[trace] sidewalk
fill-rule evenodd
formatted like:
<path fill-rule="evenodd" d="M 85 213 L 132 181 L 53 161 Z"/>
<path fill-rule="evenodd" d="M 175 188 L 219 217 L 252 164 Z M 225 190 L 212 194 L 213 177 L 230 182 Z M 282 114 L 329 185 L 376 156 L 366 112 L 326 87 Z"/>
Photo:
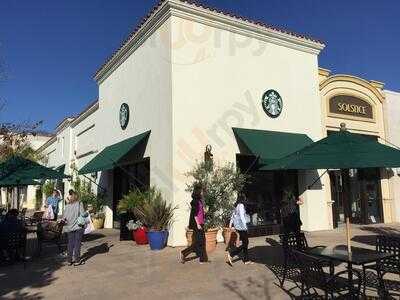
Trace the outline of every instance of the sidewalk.
<path fill-rule="evenodd" d="M 268 266 L 273 265 L 281 260 L 281 253 L 276 236 L 254 238 L 250 240 L 250 258 L 256 263 L 246 266 L 239 262 L 230 267 L 224 262 L 224 244 L 219 244 L 217 250 L 210 256 L 211 264 L 200 265 L 194 260 L 183 265 L 178 262 L 179 248 L 167 248 L 159 252 L 150 251 L 148 246 L 137 246 L 131 241 L 119 242 L 119 232 L 112 230 L 101 230 L 94 234 L 84 243 L 83 250 L 87 258 L 86 264 L 79 267 L 70 267 L 65 264 L 65 257 L 56 254 L 56 248 L 45 248 L 41 257 L 27 263 L 26 271 L 21 264 L 9 267 L 0 267 L 0 299 L 165 299 L 290 299 L 289 295 L 279 287 L 275 276 Z M 373 247 L 374 233 L 400 233 L 400 224 L 385 224 L 378 226 L 364 226 L 353 228 L 354 246 Z M 329 231 L 308 233 L 307 238 L 311 245 L 330 245 L 345 244 L 346 238 L 344 228 Z"/>

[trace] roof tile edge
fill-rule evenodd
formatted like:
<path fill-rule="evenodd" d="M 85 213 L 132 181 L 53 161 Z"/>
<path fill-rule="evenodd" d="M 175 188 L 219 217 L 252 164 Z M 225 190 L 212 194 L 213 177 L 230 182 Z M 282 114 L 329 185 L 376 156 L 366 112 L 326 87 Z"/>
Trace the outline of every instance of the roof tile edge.
<path fill-rule="evenodd" d="M 259 32 L 266 34 L 275 33 L 276 38 L 286 39 L 288 41 L 303 43 L 305 48 L 307 47 L 315 49 L 316 55 L 325 48 L 325 44 L 320 40 L 270 25 L 260 21 L 256 21 L 214 8 L 206 6 L 195 1 L 185 0 L 160 0 L 142 20 L 122 43 L 120 47 L 116 50 L 107 58 L 105 62 L 96 72 L 93 77 L 99 84 L 109 75 L 112 70 L 114 65 L 122 58 L 126 55 L 133 46 L 139 40 L 157 23 L 158 19 L 162 19 L 163 17 L 172 15 L 172 10 L 177 11 L 189 11 L 193 13 L 207 15 L 209 18 L 212 14 L 214 18 L 218 17 L 223 21 L 239 22 L 243 24 L 257 28 Z"/>

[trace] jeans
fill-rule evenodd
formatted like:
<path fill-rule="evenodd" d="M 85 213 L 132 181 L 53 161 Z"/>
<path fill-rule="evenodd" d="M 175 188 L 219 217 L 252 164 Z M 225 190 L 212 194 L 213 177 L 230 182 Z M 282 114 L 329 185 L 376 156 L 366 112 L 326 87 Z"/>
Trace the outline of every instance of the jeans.
<path fill-rule="evenodd" d="M 247 262 L 249 260 L 248 257 L 248 246 L 249 242 L 248 237 L 248 232 L 246 231 L 237 231 L 239 234 L 240 239 L 242 243 L 241 246 L 237 247 L 234 247 L 229 251 L 231 256 L 235 256 L 240 254 L 241 253 L 243 254 L 242 258 L 243 262 Z"/>
<path fill-rule="evenodd" d="M 78 262 L 80 261 L 81 243 L 84 230 L 85 229 L 77 229 L 79 230 L 69 232 L 67 233 L 68 237 L 68 246 L 67 250 L 68 254 L 68 262 Z"/>
<path fill-rule="evenodd" d="M 193 232 L 192 243 L 191 245 L 182 251 L 182 254 L 185 259 L 190 253 L 195 252 L 197 256 L 200 260 L 200 262 L 204 262 L 208 261 L 208 259 L 205 247 L 205 233 L 203 228 L 200 229 L 196 228 Z"/>

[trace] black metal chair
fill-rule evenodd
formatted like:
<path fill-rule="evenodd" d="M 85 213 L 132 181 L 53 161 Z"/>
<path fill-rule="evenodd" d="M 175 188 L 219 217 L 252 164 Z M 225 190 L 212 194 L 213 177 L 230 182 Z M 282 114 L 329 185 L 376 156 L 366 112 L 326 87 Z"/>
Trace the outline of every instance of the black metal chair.
<path fill-rule="evenodd" d="M 31 226 L 39 224 L 42 220 L 43 214 L 44 216 L 44 211 L 35 211 L 32 216 L 28 218 L 27 219 L 27 224 Z"/>
<path fill-rule="evenodd" d="M 376 252 L 383 253 L 387 253 L 394 254 L 394 256 L 381 260 L 374 264 L 370 265 L 363 265 L 364 290 L 364 294 L 365 293 L 367 281 L 366 271 L 369 269 L 377 272 L 379 283 L 381 290 L 385 290 L 388 288 L 385 283 L 383 279 L 385 274 L 389 273 L 396 274 L 400 276 L 400 237 L 391 235 L 377 235 L 376 238 Z"/>
<path fill-rule="evenodd" d="M 17 232 L 9 232 L 0 234 L 0 257 L 3 257 L 4 262 L 6 258 L 3 256 L 3 252 L 5 251 L 9 262 L 12 263 L 19 260 L 23 261 L 25 269 L 26 259 L 26 245 L 27 235 L 25 231 L 21 231 Z"/>
<path fill-rule="evenodd" d="M 330 298 L 335 299 L 350 299 L 349 283 L 347 278 L 341 276 L 349 273 L 347 270 L 342 271 L 335 274 L 326 274 L 323 269 L 324 261 L 320 259 L 296 250 L 291 251 L 292 260 L 297 264 L 300 271 L 301 291 L 301 297 L 305 296 L 314 298 L 315 296 L 321 297 L 318 292 L 319 290 L 323 291 L 323 298 L 328 299 Z M 362 281 L 362 276 L 357 270 L 353 270 L 353 274 L 358 278 L 352 281 L 354 296 L 359 298 Z"/>
<path fill-rule="evenodd" d="M 288 272 L 295 273 L 297 268 L 296 263 L 291 260 L 294 257 L 291 255 L 293 250 L 301 251 L 305 251 L 309 249 L 320 247 L 325 247 L 323 246 L 309 247 L 307 240 L 303 232 L 295 233 L 283 234 L 279 235 L 281 244 L 283 249 L 284 261 L 284 268 L 283 272 L 282 279 L 277 278 L 280 282 L 281 287 L 283 286 L 288 274 Z M 331 274 L 334 272 L 334 267 L 332 261 L 322 260 L 324 267 L 328 266 Z"/>
<path fill-rule="evenodd" d="M 38 253 L 39 257 L 42 251 L 42 245 L 46 243 L 50 243 L 57 245 L 59 252 L 61 253 L 63 249 L 62 248 L 61 243 L 62 245 L 62 235 L 63 223 L 51 222 L 46 227 L 42 227 L 41 223 L 38 224 L 37 234 L 38 242 Z"/>

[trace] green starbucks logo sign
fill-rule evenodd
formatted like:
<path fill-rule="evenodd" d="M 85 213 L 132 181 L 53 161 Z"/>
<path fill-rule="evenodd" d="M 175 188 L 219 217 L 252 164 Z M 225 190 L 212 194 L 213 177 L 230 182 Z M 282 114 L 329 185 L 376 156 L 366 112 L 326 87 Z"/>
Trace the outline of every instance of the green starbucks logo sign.
<path fill-rule="evenodd" d="M 129 122 L 129 108 L 128 104 L 124 103 L 123 103 L 120 108 L 119 115 L 119 119 L 120 125 L 122 130 L 125 130 Z"/>
<path fill-rule="evenodd" d="M 283 101 L 280 95 L 277 91 L 271 89 L 264 93 L 263 97 L 262 98 L 262 106 L 265 112 L 268 116 L 272 118 L 276 118 L 281 114 L 283 107 Z"/>

